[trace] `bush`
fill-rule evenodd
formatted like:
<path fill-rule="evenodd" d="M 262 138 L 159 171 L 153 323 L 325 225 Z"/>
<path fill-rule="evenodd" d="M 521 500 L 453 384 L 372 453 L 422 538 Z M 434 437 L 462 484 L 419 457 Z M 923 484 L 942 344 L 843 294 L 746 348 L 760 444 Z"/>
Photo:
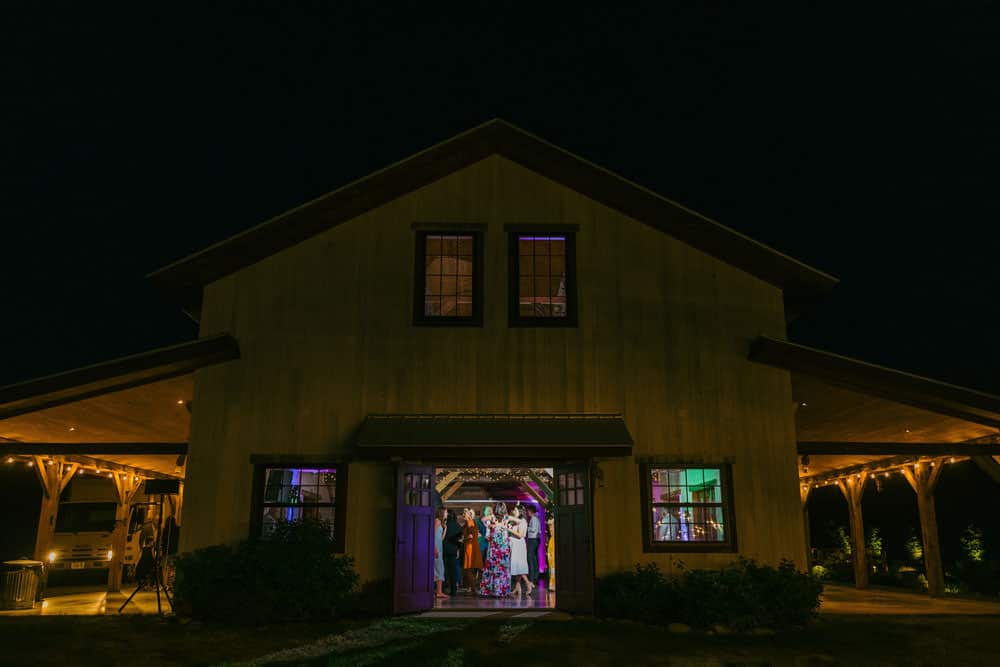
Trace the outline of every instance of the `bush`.
<path fill-rule="evenodd" d="M 658 619 L 670 614 L 670 606 L 674 602 L 671 584 L 655 563 L 643 565 L 637 564 L 633 570 L 613 573 L 599 580 L 597 594 L 598 606 L 602 616 L 638 620 Z"/>
<path fill-rule="evenodd" d="M 175 599 L 179 612 L 199 619 L 239 624 L 260 624 L 272 622 L 331 618 L 340 614 L 351 604 L 358 579 L 351 558 L 334 555 L 328 523 L 313 521 L 294 521 L 280 524 L 267 540 L 247 540 L 234 547 L 223 545 L 204 548 L 178 556 L 175 586 Z"/>
<path fill-rule="evenodd" d="M 823 583 L 809 574 L 797 572 L 791 562 L 783 561 L 777 568 L 758 564 L 752 560 L 740 559 L 737 563 L 719 570 L 686 570 L 675 576 L 664 576 L 654 564 L 638 565 L 632 570 L 611 575 L 599 581 L 598 594 L 599 613 L 604 616 L 629 619 L 662 624 L 677 622 L 700 628 L 721 624 L 738 631 L 747 631 L 761 626 L 778 629 L 804 625 L 816 615 Z"/>
<path fill-rule="evenodd" d="M 989 560 L 961 560 L 955 563 L 955 575 L 958 581 L 959 591 L 964 592 L 979 593 L 989 595 L 995 595 L 1000 594 L 1000 562 Z"/>

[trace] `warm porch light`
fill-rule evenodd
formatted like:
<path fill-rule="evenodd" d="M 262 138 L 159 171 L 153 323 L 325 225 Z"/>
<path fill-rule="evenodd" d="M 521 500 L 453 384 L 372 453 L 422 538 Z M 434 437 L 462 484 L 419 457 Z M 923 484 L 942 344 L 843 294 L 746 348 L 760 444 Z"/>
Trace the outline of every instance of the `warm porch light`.
<path fill-rule="evenodd" d="M 47 559 L 49 563 L 54 563 L 54 562 L 56 558 L 56 552 L 54 551 L 50 551 L 47 556 Z"/>
<path fill-rule="evenodd" d="M 27 467 L 33 467 L 34 465 L 34 461 L 30 460 L 27 463 Z"/>
<path fill-rule="evenodd" d="M 6 462 L 8 464 L 10 464 L 14 462 L 14 458 L 12 457 L 7 457 Z"/>
<path fill-rule="evenodd" d="M 107 559 L 108 561 L 112 560 L 113 554 L 113 550 L 109 549 L 107 552 Z"/>

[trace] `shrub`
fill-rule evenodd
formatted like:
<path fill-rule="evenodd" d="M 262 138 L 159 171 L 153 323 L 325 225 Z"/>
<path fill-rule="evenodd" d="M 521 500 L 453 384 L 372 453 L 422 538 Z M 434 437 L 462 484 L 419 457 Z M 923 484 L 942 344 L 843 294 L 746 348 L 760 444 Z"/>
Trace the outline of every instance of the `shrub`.
<path fill-rule="evenodd" d="M 738 631 L 746 631 L 757 627 L 784 628 L 804 625 L 814 616 L 819 606 L 822 583 L 810 574 L 797 572 L 791 562 L 784 561 L 776 568 L 741 558 L 737 563 L 718 570 L 682 570 L 677 576 L 662 575 L 655 564 L 637 565 L 633 570 L 614 574 L 602 579 L 598 589 L 599 612 L 604 616 L 632 619 L 661 624 L 678 622 L 701 628 L 707 628 L 719 623 Z"/>
<path fill-rule="evenodd" d="M 965 560 L 976 562 L 980 562 L 984 560 L 985 551 L 983 531 L 974 525 L 970 525 L 963 532 L 960 538 L 962 553 Z"/>
<path fill-rule="evenodd" d="M 175 589 L 176 604 L 180 612 L 200 619 L 240 624 L 258 624 L 280 621 L 295 621 L 333 617 L 343 612 L 351 603 L 358 578 L 351 558 L 334 555 L 328 523 L 313 521 L 294 521 L 280 524 L 267 540 L 246 540 L 233 547 L 222 545 L 204 548 L 178 556 Z"/>
<path fill-rule="evenodd" d="M 923 559 L 923 548 L 922 543 L 918 537 L 913 533 L 911 534 L 904 543 L 904 547 L 909 558 L 912 563 L 922 563 Z"/>
<path fill-rule="evenodd" d="M 669 613 L 670 606 L 674 601 L 670 583 L 654 562 L 644 565 L 636 564 L 632 570 L 614 573 L 602 578 L 598 582 L 597 598 L 601 614 L 608 617 L 638 620 L 645 620 L 659 618 Z"/>

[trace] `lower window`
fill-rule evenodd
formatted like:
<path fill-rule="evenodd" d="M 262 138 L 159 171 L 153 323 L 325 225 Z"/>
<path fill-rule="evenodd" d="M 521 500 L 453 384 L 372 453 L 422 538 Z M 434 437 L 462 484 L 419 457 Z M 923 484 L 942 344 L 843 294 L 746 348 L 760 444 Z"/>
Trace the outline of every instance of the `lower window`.
<path fill-rule="evenodd" d="M 646 464 L 642 469 L 644 508 L 644 545 L 647 551 L 728 551 L 735 550 L 731 484 L 728 466 L 683 465 L 669 464 Z"/>
<path fill-rule="evenodd" d="M 252 531 L 254 535 L 266 538 L 282 523 L 305 519 L 323 521 L 329 526 L 331 536 L 338 545 L 342 544 L 339 538 L 343 535 L 342 503 L 346 466 L 335 465 L 291 467 L 272 465 L 262 465 L 257 467 Z"/>

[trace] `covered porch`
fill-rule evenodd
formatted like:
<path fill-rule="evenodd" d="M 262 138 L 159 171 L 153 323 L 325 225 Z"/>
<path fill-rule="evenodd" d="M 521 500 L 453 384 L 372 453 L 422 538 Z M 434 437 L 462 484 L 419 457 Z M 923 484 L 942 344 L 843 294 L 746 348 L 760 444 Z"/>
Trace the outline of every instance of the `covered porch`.
<path fill-rule="evenodd" d="M 912 490 L 919 515 L 919 527 L 928 592 L 934 597 L 944 596 L 945 586 L 935 495 L 942 472 L 948 466 L 970 460 L 1000 484 L 1000 397 L 775 339 L 760 338 L 753 347 L 750 359 L 791 371 L 796 426 L 800 492 L 807 556 L 812 544 L 809 526 L 809 501 L 814 489 L 831 486 L 838 489 L 847 503 L 855 588 L 868 589 L 872 569 L 866 555 L 865 522 L 862 502 L 865 494 L 893 476 L 904 479 Z"/>
<path fill-rule="evenodd" d="M 235 340 L 225 335 L 143 353 L 0 388 L 0 464 L 11 477 L 34 476 L 40 491 L 40 505 L 33 507 L 7 502 L 1 511 L 9 515 L 7 525 L 24 525 L 23 513 L 38 514 L 34 535 L 8 535 L 8 543 L 21 545 L 12 557 L 44 562 L 50 574 L 60 569 L 107 570 L 106 592 L 120 592 L 124 568 L 135 564 L 137 548 L 127 549 L 132 506 L 144 497 L 145 483 L 150 480 L 176 481 L 177 494 L 163 494 L 164 509 L 156 508 L 158 523 L 166 515 L 179 527 L 182 521 L 183 487 L 193 395 L 193 374 L 196 369 L 239 357 Z M 80 525 L 68 525 L 69 515 L 60 518 L 60 505 L 76 480 L 90 488 L 106 488 L 107 493 L 75 506 L 88 505 L 91 518 L 110 523 L 110 541 L 97 549 L 94 540 L 69 538 L 72 545 L 56 545 L 53 540 L 60 531 L 70 536 L 88 530 Z M 63 600 L 52 605 L 59 609 L 76 604 Z M 114 506 L 113 515 L 104 516 L 106 506 Z M 84 608 L 94 603 L 88 596 Z"/>

